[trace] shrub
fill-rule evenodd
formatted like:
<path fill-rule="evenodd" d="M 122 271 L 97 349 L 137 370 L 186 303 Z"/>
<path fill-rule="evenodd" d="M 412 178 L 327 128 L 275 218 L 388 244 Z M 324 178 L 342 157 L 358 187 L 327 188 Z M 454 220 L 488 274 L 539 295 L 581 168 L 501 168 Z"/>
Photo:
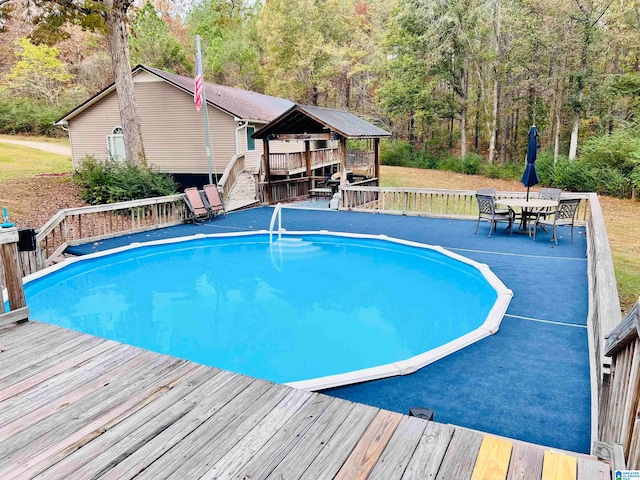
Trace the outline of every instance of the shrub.
<path fill-rule="evenodd" d="M 482 156 L 475 154 L 469 154 L 463 159 L 462 164 L 462 173 L 467 174 L 474 175 L 479 173 L 481 168 L 482 160 Z"/>
<path fill-rule="evenodd" d="M 68 107 L 55 107 L 43 104 L 27 98 L 17 98 L 9 96 L 6 94 L 0 94 L 0 133 L 5 134 L 24 134 L 54 136 L 64 136 L 65 134 L 61 127 L 53 125 L 53 122 L 62 116 Z"/>
<path fill-rule="evenodd" d="M 111 203 L 160 196 L 170 195 L 176 193 L 176 185 L 171 175 L 148 168 L 134 165 L 130 163 L 111 160 L 105 161 L 98 160 L 93 157 L 86 157 L 80 166 L 74 173 L 73 177 L 76 184 L 80 186 L 82 198 L 90 204 L 98 204 Z"/>
<path fill-rule="evenodd" d="M 401 166 L 411 158 L 411 147 L 409 143 L 398 140 L 383 141 L 380 144 L 380 160 L 382 165 Z"/>
<path fill-rule="evenodd" d="M 630 197 L 632 189 L 632 181 L 630 177 L 624 175 L 623 173 L 616 169 L 611 167 L 604 167 L 599 169 L 592 169 L 590 172 L 595 184 L 595 189 L 597 193 L 616 197 Z"/>
<path fill-rule="evenodd" d="M 596 184 L 589 167 L 585 162 L 578 160 L 570 161 L 566 159 L 559 159 L 553 170 L 553 186 L 575 192 L 586 191 L 595 191 Z"/>
<path fill-rule="evenodd" d="M 602 135 L 591 138 L 584 143 L 581 148 L 581 159 L 585 162 L 592 168 L 612 167 L 625 175 L 630 175 L 636 166 L 640 166 L 640 139 L 635 131 L 631 129 L 625 130 L 618 130 L 610 134 Z"/>
<path fill-rule="evenodd" d="M 448 156 L 441 160 L 440 160 L 437 166 L 437 169 L 441 170 L 454 171 L 452 172 L 462 173 L 463 169 L 463 163 L 461 158 L 453 156 Z"/>

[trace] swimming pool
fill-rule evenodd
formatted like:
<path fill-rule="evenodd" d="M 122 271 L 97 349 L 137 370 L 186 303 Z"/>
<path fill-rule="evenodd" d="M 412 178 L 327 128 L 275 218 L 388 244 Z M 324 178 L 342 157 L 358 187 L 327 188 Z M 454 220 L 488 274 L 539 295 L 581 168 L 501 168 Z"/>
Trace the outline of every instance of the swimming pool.
<path fill-rule="evenodd" d="M 25 287 L 31 318 L 243 374 L 313 390 L 411 372 L 496 331 L 513 295 L 487 267 L 442 249 L 380 236 L 293 232 L 272 243 L 264 232 L 245 234 L 196 236 L 128 246 L 67 261 L 28 277 Z"/>

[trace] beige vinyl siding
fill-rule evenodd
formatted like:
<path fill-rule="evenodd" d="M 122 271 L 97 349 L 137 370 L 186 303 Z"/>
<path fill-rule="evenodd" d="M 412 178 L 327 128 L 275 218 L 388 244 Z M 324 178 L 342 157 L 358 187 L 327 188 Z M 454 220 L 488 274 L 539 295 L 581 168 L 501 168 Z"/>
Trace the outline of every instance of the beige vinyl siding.
<path fill-rule="evenodd" d="M 144 82 L 136 81 L 135 86 L 137 104 L 141 117 L 143 135 L 146 154 L 150 165 L 162 170 L 174 173 L 207 173 L 208 169 L 205 147 L 202 111 L 196 111 L 192 96 L 161 80 L 152 81 L 147 77 Z M 74 139 L 73 157 L 74 165 L 88 154 L 101 158 L 107 158 L 107 137 L 115 127 L 120 125 L 118 102 L 115 90 L 69 121 L 69 128 Z M 213 161 L 212 170 L 220 176 L 235 153 L 235 129 L 237 125 L 232 116 L 213 107 L 208 107 L 210 139 L 212 147 Z"/>

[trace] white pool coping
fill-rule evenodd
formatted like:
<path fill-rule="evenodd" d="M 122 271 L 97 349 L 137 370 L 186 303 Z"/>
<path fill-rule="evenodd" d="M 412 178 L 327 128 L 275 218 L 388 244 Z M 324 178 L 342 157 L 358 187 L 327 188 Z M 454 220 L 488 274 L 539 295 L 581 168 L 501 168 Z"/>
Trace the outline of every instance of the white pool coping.
<path fill-rule="evenodd" d="M 434 349 L 403 360 L 379 366 L 306 380 L 284 383 L 291 387 L 313 391 L 395 376 L 411 374 L 419 369 L 497 332 L 514 293 L 493 273 L 487 264 L 480 263 L 440 247 L 381 235 L 334 232 L 326 230 L 314 231 L 282 231 L 282 236 L 319 235 L 327 235 L 339 237 L 380 240 L 435 251 L 477 269 L 497 293 L 497 298 L 486 319 L 481 326 L 460 337 Z M 68 259 L 39 271 L 24 278 L 23 283 L 26 284 L 72 264 L 143 247 L 185 242 L 206 238 L 215 238 L 269 235 L 267 230 L 211 234 L 203 234 L 144 242 L 135 242 L 128 245 Z"/>

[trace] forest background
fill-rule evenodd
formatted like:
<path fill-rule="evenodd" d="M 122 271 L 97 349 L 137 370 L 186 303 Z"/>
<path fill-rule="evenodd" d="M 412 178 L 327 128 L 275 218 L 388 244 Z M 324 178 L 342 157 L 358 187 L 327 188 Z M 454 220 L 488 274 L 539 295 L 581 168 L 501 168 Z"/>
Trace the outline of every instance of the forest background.
<path fill-rule="evenodd" d="M 515 178 L 522 173 L 528 130 L 534 123 L 540 132 L 539 173 L 544 184 L 623 197 L 635 196 L 640 184 L 640 0 L 267 0 L 261 3 L 235 0 L 151 0 L 128 9 L 131 66 L 139 63 L 185 75 L 193 75 L 195 34 L 202 36 L 206 80 L 283 97 L 299 103 L 349 110 L 392 132 L 392 140 L 383 144 L 382 161 L 387 164 L 480 173 L 496 178 Z M 5 4 L 4 16 L 0 16 L 0 133 L 65 134 L 51 123 L 69 110 L 113 82 L 113 71 L 104 32 L 65 24 L 57 35 L 42 35 L 33 20 L 38 11 Z"/>

